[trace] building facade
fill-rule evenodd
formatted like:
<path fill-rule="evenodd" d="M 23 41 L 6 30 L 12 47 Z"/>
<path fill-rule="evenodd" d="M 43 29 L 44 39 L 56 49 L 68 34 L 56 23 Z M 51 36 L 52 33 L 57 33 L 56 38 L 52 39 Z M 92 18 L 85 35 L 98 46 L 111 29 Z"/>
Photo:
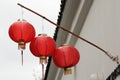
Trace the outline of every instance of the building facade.
<path fill-rule="evenodd" d="M 60 23 L 60 25 L 67 29 L 84 38 L 90 41 L 109 52 L 111 55 L 120 57 L 120 36 L 119 38 L 120 30 L 120 0 L 66 0 L 66 5 L 65 3 L 64 9 Z M 73 46 L 79 50 L 80 54 L 80 60 L 78 64 L 74 67 L 72 69 L 72 74 L 70 75 L 64 75 L 63 73 L 63 69 L 56 67 L 53 62 L 51 62 L 46 80 L 106 80 L 111 74 L 118 65 L 118 64 L 110 59 L 107 55 L 100 50 L 87 43 L 80 39 L 60 29 L 59 28 L 57 35 L 57 41 L 56 39 L 57 46 L 58 48 L 61 44 L 65 44 L 65 43 Z M 119 75 L 118 73 L 116 80 L 120 80 Z M 115 79 L 110 79 L 113 80 Z"/>

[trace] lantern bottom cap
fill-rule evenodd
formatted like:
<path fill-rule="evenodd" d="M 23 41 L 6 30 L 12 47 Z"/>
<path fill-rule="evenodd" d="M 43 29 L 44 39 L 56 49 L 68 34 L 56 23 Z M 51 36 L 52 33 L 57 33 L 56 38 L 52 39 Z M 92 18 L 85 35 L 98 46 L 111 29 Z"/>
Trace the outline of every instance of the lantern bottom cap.
<path fill-rule="evenodd" d="M 18 43 L 18 49 L 20 50 L 24 50 L 25 48 L 25 44 L 26 46 L 25 42 L 21 41 L 19 42 Z"/>
<path fill-rule="evenodd" d="M 70 68 L 64 68 L 64 75 L 72 74 L 72 69 Z"/>
<path fill-rule="evenodd" d="M 40 64 L 46 63 L 45 64 L 47 63 L 47 57 L 45 56 L 40 56 Z"/>

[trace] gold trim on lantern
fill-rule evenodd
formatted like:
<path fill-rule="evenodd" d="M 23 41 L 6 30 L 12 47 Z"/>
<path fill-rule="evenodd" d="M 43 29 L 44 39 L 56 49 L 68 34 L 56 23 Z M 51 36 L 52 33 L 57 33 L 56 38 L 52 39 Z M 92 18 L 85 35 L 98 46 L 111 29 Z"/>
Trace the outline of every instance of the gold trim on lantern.
<path fill-rule="evenodd" d="M 19 19 L 16 21 L 27 21 L 24 19 Z"/>
<path fill-rule="evenodd" d="M 72 69 L 70 68 L 64 68 L 64 75 L 72 74 Z"/>
<path fill-rule="evenodd" d="M 66 43 L 62 44 L 60 45 L 62 46 L 68 46 L 68 44 Z"/>
<path fill-rule="evenodd" d="M 18 43 L 18 47 L 19 51 L 20 49 L 24 50 L 25 48 L 25 44 L 26 46 L 25 42 L 21 41 Z"/>
<path fill-rule="evenodd" d="M 45 56 L 40 56 L 40 64 L 46 63 L 45 64 L 47 63 L 47 57 Z"/>
<path fill-rule="evenodd" d="M 41 33 L 43 34 L 38 34 L 38 36 L 47 36 L 47 34 Z"/>

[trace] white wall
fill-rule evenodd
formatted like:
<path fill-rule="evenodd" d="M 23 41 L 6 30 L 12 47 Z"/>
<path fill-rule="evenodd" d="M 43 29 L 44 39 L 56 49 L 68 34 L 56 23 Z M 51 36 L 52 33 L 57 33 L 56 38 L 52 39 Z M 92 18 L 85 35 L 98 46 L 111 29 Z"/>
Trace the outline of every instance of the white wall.
<path fill-rule="evenodd" d="M 81 36 L 98 45 L 108 51 L 113 55 L 116 56 L 117 54 L 120 58 L 120 36 L 119 38 L 120 30 L 120 0 L 94 0 L 93 4 L 87 18 L 82 30 L 80 34 Z M 99 80 L 105 80 L 117 66 L 117 64 L 111 60 L 102 52 L 94 47 L 79 39 L 78 40 L 76 43 L 75 47 L 79 49 L 81 57 L 80 61 L 76 67 L 75 68 L 75 72 L 73 72 L 77 75 L 69 77 L 66 79 L 66 78 L 64 75 L 62 79 L 63 80 L 93 80 L 89 77 L 93 74 L 98 74 L 98 77 L 102 79 L 96 79 Z M 73 73 L 72 75 L 74 75 Z"/>

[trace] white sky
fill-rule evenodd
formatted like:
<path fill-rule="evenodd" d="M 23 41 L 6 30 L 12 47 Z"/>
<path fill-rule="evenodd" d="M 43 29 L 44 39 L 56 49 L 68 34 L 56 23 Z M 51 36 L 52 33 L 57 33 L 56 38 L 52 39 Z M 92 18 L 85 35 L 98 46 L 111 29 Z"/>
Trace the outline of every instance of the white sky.
<path fill-rule="evenodd" d="M 30 51 L 29 48 L 29 44 L 26 45 L 26 49 L 24 52 L 24 64 L 22 67 L 21 62 L 21 57 L 20 52 L 18 49 L 17 43 L 13 42 L 10 38 L 8 34 L 8 30 L 10 25 L 17 20 L 17 19 L 22 18 L 22 11 L 21 7 L 17 5 L 18 2 L 24 5 L 41 14 L 55 22 L 57 22 L 58 14 L 60 10 L 60 2 L 61 0 L 26 0 L 11 0 L 13 1 L 5 0 L 1 0 L 0 3 L 0 38 L 0 80 L 35 80 L 34 76 L 33 75 L 33 71 L 38 65 L 39 59 L 33 56 Z M 36 15 L 24 9 L 23 10 L 23 18 L 29 22 L 35 27 L 36 31 L 36 35 L 42 32 L 42 19 Z M 45 33 L 49 35 L 49 36 L 53 36 L 54 34 L 54 32 L 55 26 L 54 26 L 48 22 L 44 20 L 43 19 L 44 33 Z"/>

